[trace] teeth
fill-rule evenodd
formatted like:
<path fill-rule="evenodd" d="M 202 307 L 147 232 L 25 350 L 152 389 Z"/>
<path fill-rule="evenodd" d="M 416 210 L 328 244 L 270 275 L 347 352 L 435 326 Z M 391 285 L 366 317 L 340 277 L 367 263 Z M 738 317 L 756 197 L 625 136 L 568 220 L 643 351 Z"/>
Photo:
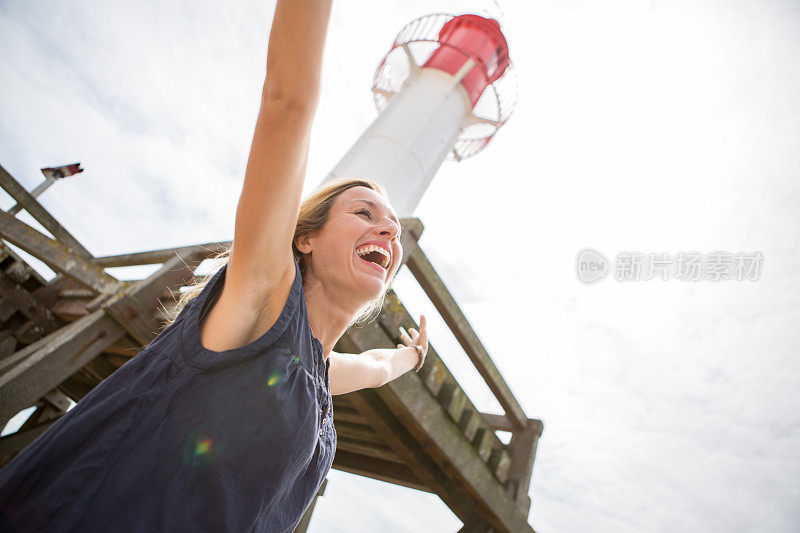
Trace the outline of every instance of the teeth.
<path fill-rule="evenodd" d="M 360 247 L 356 250 L 357 255 L 364 257 L 363 256 L 371 252 L 377 252 L 381 254 L 382 258 L 381 265 L 383 268 L 387 268 L 390 261 L 390 257 L 387 251 L 383 247 L 375 245 L 367 245 Z"/>

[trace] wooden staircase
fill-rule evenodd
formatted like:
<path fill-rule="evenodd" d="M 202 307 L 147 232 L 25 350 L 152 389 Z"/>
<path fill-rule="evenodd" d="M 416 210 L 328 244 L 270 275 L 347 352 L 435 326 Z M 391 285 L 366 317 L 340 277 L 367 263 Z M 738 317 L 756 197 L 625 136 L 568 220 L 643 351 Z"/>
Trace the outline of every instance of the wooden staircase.
<path fill-rule="evenodd" d="M 129 360 L 158 333 L 180 287 L 195 279 L 194 270 L 203 261 L 231 245 L 224 242 L 95 258 L 0 166 L 0 185 L 56 238 L 50 237 L 0 210 L 0 237 L 49 265 L 58 275 L 48 283 L 8 246 L 0 242 L 0 427 L 24 407 L 37 407 L 17 432 L 0 438 L 0 465 L 5 464 L 100 382 Z M 465 524 L 461 531 L 533 531 L 527 521 L 531 502 L 527 496 L 537 444 L 543 428 L 540 420 L 528 419 L 460 309 L 418 244 L 423 227 L 418 219 L 403 219 L 405 262 L 505 410 L 504 416 L 479 412 L 431 344 L 425 364 L 419 373 L 409 372 L 385 386 L 334 397 L 334 419 L 339 441 L 333 468 L 437 494 Z M 394 348 L 398 342 L 398 327 L 417 327 L 397 295 L 390 290 L 379 318 L 367 325 L 349 329 L 336 346 L 336 351 L 358 353 L 371 348 Z M 158 263 L 162 267 L 143 280 L 121 281 L 106 273 L 104 268 Z M 494 431 L 509 431 L 513 436 L 507 445 L 498 439 Z M 298 530 L 308 523 L 307 515 Z"/>

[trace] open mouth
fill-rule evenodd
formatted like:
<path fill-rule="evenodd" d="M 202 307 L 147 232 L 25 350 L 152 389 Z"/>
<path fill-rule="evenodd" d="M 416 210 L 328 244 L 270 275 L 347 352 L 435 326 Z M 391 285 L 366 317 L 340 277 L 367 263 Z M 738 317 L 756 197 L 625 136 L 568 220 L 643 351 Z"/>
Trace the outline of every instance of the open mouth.
<path fill-rule="evenodd" d="M 375 245 L 365 245 L 356 249 L 356 254 L 363 260 L 375 266 L 379 267 L 383 270 L 387 269 L 390 262 L 390 257 L 388 252 L 382 247 Z"/>

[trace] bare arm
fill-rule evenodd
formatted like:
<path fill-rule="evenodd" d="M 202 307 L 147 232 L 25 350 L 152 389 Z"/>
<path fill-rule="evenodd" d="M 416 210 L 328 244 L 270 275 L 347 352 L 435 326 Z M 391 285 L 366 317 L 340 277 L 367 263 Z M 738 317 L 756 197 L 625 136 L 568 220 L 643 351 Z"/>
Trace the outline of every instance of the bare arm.
<path fill-rule="evenodd" d="M 331 392 L 334 395 L 344 394 L 366 388 L 374 388 L 382 386 L 412 369 L 418 369 L 421 365 L 419 352 L 413 345 L 421 346 L 423 355 L 422 363 L 427 352 L 427 335 L 425 321 L 425 317 L 421 316 L 419 333 L 414 329 L 409 329 L 409 333 L 401 332 L 401 338 L 406 345 L 399 344 L 397 349 L 372 349 L 359 354 L 348 354 L 331 352 L 330 357 L 331 363 L 330 370 Z"/>
<path fill-rule="evenodd" d="M 259 111 L 236 214 L 233 250 L 229 261 L 225 288 L 252 303 L 275 299 L 284 300 L 294 277 L 294 268 L 291 244 L 300 204 L 308 153 L 309 135 L 319 96 L 323 49 L 331 8 L 331 0 L 278 0 L 270 33 L 266 74 Z M 282 300 L 271 305 L 283 305 Z"/>

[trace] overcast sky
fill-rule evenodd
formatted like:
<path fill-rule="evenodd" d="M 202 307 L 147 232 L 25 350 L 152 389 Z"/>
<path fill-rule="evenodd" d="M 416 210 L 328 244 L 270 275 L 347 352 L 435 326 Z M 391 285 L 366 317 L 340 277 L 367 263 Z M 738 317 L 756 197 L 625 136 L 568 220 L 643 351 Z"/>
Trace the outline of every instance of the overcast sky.
<path fill-rule="evenodd" d="M 314 126 L 306 186 L 313 190 L 375 116 L 370 89 L 373 72 L 403 24 L 431 12 L 476 12 L 500 18 L 519 77 L 519 103 L 514 115 L 482 154 L 460 163 L 445 162 L 416 213 L 426 226 L 421 244 L 460 303 L 529 416 L 545 421 L 531 488 L 531 523 L 539 532 L 800 531 L 800 274 L 800 173 L 800 2 L 561 0 L 502 2 L 346 0 L 335 3 L 325 56 L 322 96 Z M 30 190 L 43 179 L 38 168 L 80 161 L 87 171 L 55 185 L 40 200 L 95 256 L 231 239 L 236 205 L 259 102 L 273 2 L 149 1 L 0 2 L 0 163 Z M 332 471 L 326 495 L 316 504 L 312 532 L 456 531 L 461 523 L 436 496 Z M 761 252 L 763 260 L 758 281 L 616 281 L 612 276 L 591 286 L 579 282 L 575 270 L 576 254 L 588 246 L 613 259 L 618 253 Z M 402 272 L 395 288 L 413 314 L 429 314 L 432 342 L 478 407 L 489 412 L 500 408 L 407 272 Z M 2 194 L 4 210 L 13 203 Z"/>

